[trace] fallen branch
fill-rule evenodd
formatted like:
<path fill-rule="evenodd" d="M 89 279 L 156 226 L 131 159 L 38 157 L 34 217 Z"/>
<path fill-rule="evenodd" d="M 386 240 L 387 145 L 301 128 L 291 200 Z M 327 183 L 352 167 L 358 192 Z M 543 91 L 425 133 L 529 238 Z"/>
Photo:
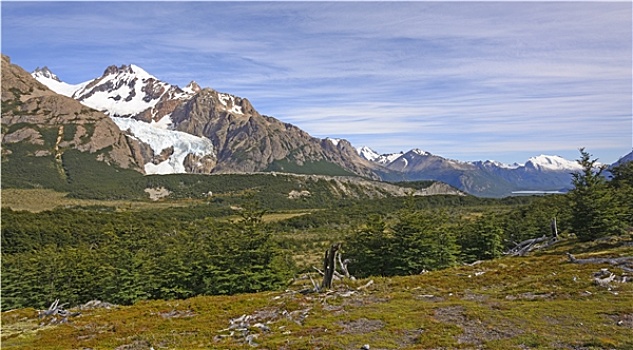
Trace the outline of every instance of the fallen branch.
<path fill-rule="evenodd" d="M 620 268 L 625 271 L 629 272 L 633 272 L 633 257 L 604 258 L 587 258 L 579 259 L 573 256 L 571 253 L 567 252 L 567 255 L 571 263 L 584 264 L 607 264 L 615 266 Z"/>
<path fill-rule="evenodd" d="M 342 255 L 339 250 L 339 252 L 337 252 L 337 256 L 339 264 L 340 267 L 343 272 L 343 275 L 347 278 L 352 280 L 356 280 L 356 278 L 350 274 L 347 267 L 350 261 L 350 259 L 345 259 L 343 262 L 342 257 Z"/>
<path fill-rule="evenodd" d="M 540 249 L 545 248 L 549 246 L 557 241 L 556 237 L 549 237 L 545 235 L 538 238 L 529 239 L 518 243 L 517 242 L 515 247 L 505 253 L 506 255 L 517 256 L 523 256 L 528 253 L 536 249 Z M 547 241 L 547 244 L 543 245 L 536 245 L 538 244 Z"/>
<path fill-rule="evenodd" d="M 357 287 L 357 290 L 362 290 L 366 289 L 370 286 L 374 284 L 374 280 L 373 279 L 369 281 L 364 285 Z"/>
<path fill-rule="evenodd" d="M 59 305 L 59 299 L 55 299 L 55 301 L 51 304 L 47 310 L 38 310 L 38 318 L 43 320 L 40 325 L 62 324 L 68 322 L 68 318 L 80 315 L 80 312 L 71 312 L 64 309 L 66 303 Z M 59 315 L 61 318 L 57 319 Z"/>

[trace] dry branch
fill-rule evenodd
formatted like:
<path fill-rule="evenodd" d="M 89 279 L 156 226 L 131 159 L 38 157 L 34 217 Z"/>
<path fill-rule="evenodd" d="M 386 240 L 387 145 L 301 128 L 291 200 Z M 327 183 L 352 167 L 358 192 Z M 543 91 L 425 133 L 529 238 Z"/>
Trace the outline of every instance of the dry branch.
<path fill-rule="evenodd" d="M 629 272 L 633 272 L 633 257 L 628 257 L 606 258 L 588 258 L 578 259 L 568 252 L 567 255 L 571 263 L 584 264 L 607 264 L 615 266 L 620 268 L 625 271 Z"/>
<path fill-rule="evenodd" d="M 55 301 L 51 304 L 47 310 L 38 310 L 38 318 L 42 319 L 41 325 L 59 324 L 68 322 L 68 318 L 76 316 L 82 314 L 79 312 L 71 312 L 64 309 L 66 303 L 59 305 L 59 299 L 55 299 Z"/>
<path fill-rule="evenodd" d="M 545 235 L 538 238 L 529 239 L 518 243 L 517 242 L 515 247 L 505 253 L 506 255 L 517 256 L 523 256 L 529 252 L 537 249 L 541 249 L 549 246 L 557 241 L 556 237 L 549 237 Z M 539 244 L 544 242 L 548 242 L 546 244 L 542 245 Z"/>

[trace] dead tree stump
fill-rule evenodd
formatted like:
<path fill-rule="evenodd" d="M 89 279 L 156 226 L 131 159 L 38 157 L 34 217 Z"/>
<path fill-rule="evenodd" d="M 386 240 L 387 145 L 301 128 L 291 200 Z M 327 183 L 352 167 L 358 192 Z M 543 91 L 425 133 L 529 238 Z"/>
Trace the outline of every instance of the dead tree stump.
<path fill-rule="evenodd" d="M 325 253 L 323 270 L 324 274 L 323 280 L 320 288 L 331 288 L 332 282 L 336 267 L 336 262 L 335 257 L 336 253 L 339 249 L 341 244 L 337 243 L 331 245 L 329 249 Z"/>

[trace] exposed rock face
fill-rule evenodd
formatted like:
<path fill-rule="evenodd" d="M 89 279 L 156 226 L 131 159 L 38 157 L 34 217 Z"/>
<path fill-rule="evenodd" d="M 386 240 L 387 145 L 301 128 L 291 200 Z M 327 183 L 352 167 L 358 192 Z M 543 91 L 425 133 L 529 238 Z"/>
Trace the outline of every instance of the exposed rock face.
<path fill-rule="evenodd" d="M 61 82 L 49 70 L 39 69 L 32 74 L 49 87 L 63 89 L 65 96 L 71 96 L 86 106 L 103 111 L 111 117 L 132 118 L 147 125 L 136 124 L 133 131 L 139 139 L 151 145 L 155 154 L 141 150 L 136 153 L 160 168 L 160 173 L 188 171 L 194 173 L 251 172 L 265 170 L 280 161 L 295 169 L 307 164 L 312 166 L 311 171 L 321 165 L 329 168 L 333 163 L 346 172 L 377 178 L 372 170 L 376 165 L 361 158 L 347 141 L 333 143 L 315 138 L 291 124 L 283 123 L 274 118 L 260 115 L 247 99 L 209 89 L 202 89 L 193 81 L 183 88 L 163 82 L 133 64 L 107 67 L 102 76 L 82 84 L 72 85 Z M 198 137 L 210 140 L 213 145 L 213 155 L 201 150 L 201 142 L 187 146 L 175 139 L 174 134 L 168 135 L 164 130 L 185 132 Z M 162 152 L 168 138 L 174 147 L 170 155 Z M 127 124 L 117 119 L 117 125 Z M 161 141 L 156 137 L 163 134 Z M 162 131 L 150 129 L 159 127 Z"/>
<path fill-rule="evenodd" d="M 59 151 L 40 149 L 34 151 L 33 156 L 49 154 L 53 151 L 57 154 L 65 149 L 72 148 L 91 153 L 102 151 L 100 159 L 118 166 L 143 171 L 141 164 L 146 162 L 147 147 L 123 133 L 110 118 L 101 113 L 84 106 L 74 99 L 59 95 L 37 81 L 28 73 L 18 66 L 12 64 L 7 56 L 2 55 L 2 118 L 3 134 L 5 129 L 12 131 L 2 136 L 2 143 L 25 142 L 40 146 L 44 145 L 42 130 L 55 129 L 64 130 L 64 126 L 68 126 L 65 133 L 73 131 L 73 135 L 67 135 L 62 142 L 59 136 L 55 146 Z"/>
<path fill-rule="evenodd" d="M 338 165 L 354 173 L 374 177 L 371 171 L 372 165 L 358 156 L 352 146 L 346 141 L 341 142 L 335 147 L 331 142 L 311 137 L 308 133 L 294 126 L 271 117 L 261 115 L 255 110 L 247 99 L 225 94 L 207 88 L 202 90 L 186 102 L 176 107 L 170 117 L 175 129 L 195 135 L 210 138 L 216 151 L 217 163 L 212 172 L 252 172 L 265 170 L 272 162 L 279 160 L 287 160 L 301 165 L 308 161 L 327 161 Z"/>
<path fill-rule="evenodd" d="M 156 155 L 152 158 L 152 163 L 154 164 L 158 164 L 168 159 L 174 152 L 174 148 L 172 147 L 174 146 L 163 149 L 160 154 Z"/>
<path fill-rule="evenodd" d="M 214 168 L 217 163 L 216 157 L 208 156 L 198 156 L 194 154 L 190 154 L 185 157 L 184 164 L 186 172 L 191 173 L 208 174 L 212 172 Z"/>

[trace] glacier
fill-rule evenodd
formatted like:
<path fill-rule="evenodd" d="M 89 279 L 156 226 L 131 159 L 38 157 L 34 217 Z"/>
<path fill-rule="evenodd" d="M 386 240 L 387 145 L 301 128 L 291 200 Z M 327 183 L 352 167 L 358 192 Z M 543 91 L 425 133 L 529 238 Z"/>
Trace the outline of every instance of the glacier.
<path fill-rule="evenodd" d="M 148 163 L 144 165 L 145 174 L 162 174 L 185 173 L 184 160 L 188 154 L 194 154 L 200 156 L 215 156 L 212 142 L 208 138 L 195 136 L 187 133 L 173 130 L 169 130 L 170 120 L 170 115 L 167 115 L 157 122 L 148 123 L 130 118 L 112 117 L 111 118 L 121 130 L 128 130 L 134 137 L 147 144 L 151 147 L 155 154 L 160 154 L 162 150 L 173 146 L 174 150 L 173 154 L 166 160 L 158 164 Z"/>

